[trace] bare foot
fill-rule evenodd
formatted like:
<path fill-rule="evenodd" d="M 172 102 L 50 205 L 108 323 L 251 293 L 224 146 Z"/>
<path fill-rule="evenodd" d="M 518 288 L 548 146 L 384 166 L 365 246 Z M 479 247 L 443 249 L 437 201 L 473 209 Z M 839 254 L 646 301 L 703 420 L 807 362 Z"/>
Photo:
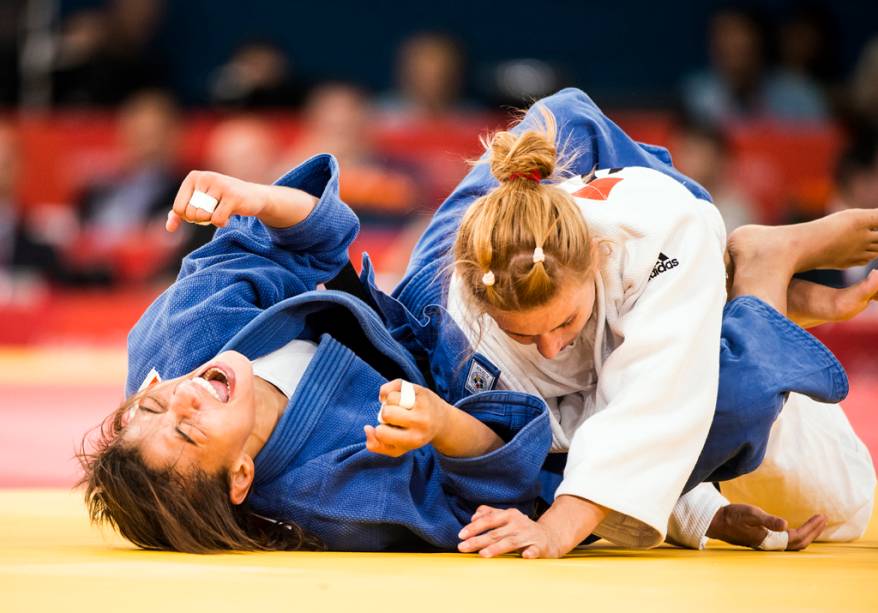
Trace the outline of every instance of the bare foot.
<path fill-rule="evenodd" d="M 774 228 L 753 225 L 741 227 L 732 232 L 728 239 L 725 257 L 726 262 L 727 290 L 729 300 L 745 295 L 756 296 L 786 316 L 787 310 L 787 288 L 798 264 L 783 242 L 769 240 Z"/>
<path fill-rule="evenodd" d="M 871 301 L 878 301 L 878 270 L 872 270 L 864 280 L 845 288 L 837 289 L 802 280 L 795 279 L 791 282 L 788 293 L 788 317 L 803 327 L 811 327 L 825 323 L 849 320 L 865 310 Z"/>
<path fill-rule="evenodd" d="M 729 251 L 737 266 L 738 255 L 758 253 L 766 266 L 777 266 L 797 272 L 820 268 L 845 268 L 865 264 L 878 257 L 878 209 L 847 209 L 810 222 L 776 227 L 752 225 L 740 227 L 732 233 L 729 239 Z"/>

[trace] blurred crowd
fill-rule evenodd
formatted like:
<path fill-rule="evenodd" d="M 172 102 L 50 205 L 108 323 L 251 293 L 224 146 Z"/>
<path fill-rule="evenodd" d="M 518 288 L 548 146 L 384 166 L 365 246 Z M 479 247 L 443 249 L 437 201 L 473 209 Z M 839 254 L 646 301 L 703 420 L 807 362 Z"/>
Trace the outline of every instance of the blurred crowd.
<path fill-rule="evenodd" d="M 210 239 L 210 229 L 190 227 L 178 237 L 162 231 L 166 211 L 188 166 L 210 169 L 253 181 L 268 182 L 318 151 L 335 153 L 342 167 L 342 196 L 362 218 L 365 238 L 382 247 L 402 236 L 392 267 L 400 267 L 412 237 L 444 193 L 467 170 L 463 158 L 408 156 L 405 138 L 394 147 L 381 142 L 374 126 L 391 135 L 428 126 L 441 137 L 448 126 L 472 125 L 487 129 L 505 120 L 499 105 L 521 106 L 566 84 L 589 90 L 589 83 L 564 83 L 561 68 L 545 60 L 502 61 L 488 78 L 494 85 L 477 93 L 467 90 L 468 61 L 462 42 L 442 32 L 415 33 L 400 44 L 393 67 L 394 85 L 389 91 L 371 92 L 358 83 L 300 74 L 293 59 L 271 40 L 250 40 L 237 47 L 205 80 L 204 100 L 212 117 L 199 159 L 185 158 L 180 144 L 190 118 L 206 109 L 181 108 L 168 76 L 172 58 L 155 44 L 165 5 L 159 0 L 110 0 L 67 14 L 58 24 L 50 24 L 24 0 L 5 0 L 0 6 L 0 272 L 36 276 L 61 286 L 109 286 L 167 278 L 175 273 L 181 254 Z M 772 21 L 757 11 L 729 7 L 715 12 L 707 24 L 709 65 L 680 79 L 677 90 L 678 106 L 666 110 L 673 126 L 667 142 L 679 167 L 711 191 L 730 229 L 747 222 L 799 221 L 847 207 L 878 208 L 878 35 L 865 46 L 853 68 L 840 66 L 838 29 L 830 12 L 818 4 L 796 8 Z M 114 163 L 88 173 L 66 205 L 22 201 L 23 156 L 16 115 L 34 112 L 101 111 L 115 123 L 117 156 Z M 837 135 L 829 187 L 806 194 L 788 194 L 778 213 L 769 215 L 735 170 L 738 135 L 767 126 L 780 131 L 823 130 Z M 864 271 L 828 275 L 825 282 L 845 284 Z M 474 130 L 472 153 L 479 151 Z"/>

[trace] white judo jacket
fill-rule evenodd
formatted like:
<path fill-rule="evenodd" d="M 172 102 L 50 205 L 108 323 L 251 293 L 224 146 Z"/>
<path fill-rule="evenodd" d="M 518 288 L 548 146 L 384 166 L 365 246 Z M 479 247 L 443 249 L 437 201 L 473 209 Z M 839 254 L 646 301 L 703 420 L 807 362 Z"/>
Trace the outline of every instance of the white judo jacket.
<path fill-rule="evenodd" d="M 476 315 L 462 298 L 459 280 L 453 277 L 449 291 L 449 311 L 480 352 L 502 369 L 498 386 L 532 393 L 545 397 L 551 409 L 555 451 L 569 451 L 564 478 L 555 495 L 569 494 L 587 499 L 612 510 L 594 533 L 627 547 L 652 547 L 664 541 L 669 517 L 703 447 L 713 416 L 718 388 L 720 328 L 726 299 L 724 257 L 726 235 L 721 215 L 711 203 L 699 199 L 674 179 L 646 167 L 598 170 L 593 177 L 574 177 L 560 186 L 572 194 L 594 236 L 605 240 L 600 270 L 596 276 L 596 301 L 592 318 L 580 338 L 560 359 L 546 360 L 531 346 L 513 342 L 489 317 Z"/>

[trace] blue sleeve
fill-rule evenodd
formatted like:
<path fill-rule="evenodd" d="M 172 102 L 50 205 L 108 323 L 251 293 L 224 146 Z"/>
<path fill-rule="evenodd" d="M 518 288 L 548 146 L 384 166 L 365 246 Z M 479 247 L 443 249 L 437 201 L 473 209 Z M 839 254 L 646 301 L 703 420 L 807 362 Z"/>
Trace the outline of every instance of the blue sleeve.
<path fill-rule="evenodd" d="M 361 442 L 315 456 L 270 484 L 254 488 L 249 501 L 256 510 L 275 518 L 295 521 L 320 538 L 332 550 L 378 551 L 392 549 L 423 549 L 425 543 L 443 550 L 454 550 L 459 540 L 457 535 L 480 504 L 517 508 L 530 515 L 539 490 L 538 475 L 551 443 L 551 433 L 545 403 L 518 393 L 519 403 L 507 398 L 495 398 L 490 407 L 482 407 L 481 414 L 498 423 L 510 439 L 502 447 L 485 455 L 473 458 L 448 458 L 427 446 L 395 458 L 369 452 Z"/>
<path fill-rule="evenodd" d="M 284 175 L 275 184 L 301 189 L 320 199 L 306 219 L 292 227 L 281 229 L 269 228 L 253 217 L 234 216 L 226 227 L 217 230 L 212 241 L 185 257 L 177 280 L 153 302 L 131 331 L 128 338 L 129 365 L 126 393 L 133 393 L 151 369 L 155 368 L 164 379 L 179 376 L 212 357 L 242 328 L 263 310 L 287 298 L 315 289 L 317 285 L 333 278 L 348 260 L 347 250 L 357 233 L 359 226 L 356 216 L 339 198 L 337 161 L 332 156 L 320 154 Z"/>
<path fill-rule="evenodd" d="M 461 506 L 469 511 L 481 504 L 504 507 L 515 505 L 527 512 L 518 502 L 523 501 L 533 502 L 539 492 L 539 473 L 549 451 L 552 440 L 547 408 L 543 400 L 523 393 L 502 391 L 489 391 L 468 396 L 456 403 L 457 407 L 472 415 L 490 427 L 507 442 L 501 447 L 485 455 L 469 458 L 454 458 L 436 454 L 443 474 L 445 490 L 459 498 Z"/>
<path fill-rule="evenodd" d="M 636 142 L 606 116 L 586 94 L 578 89 L 569 88 L 536 102 L 513 132 L 520 132 L 533 127 L 540 119 L 540 107 L 548 108 L 554 115 L 558 126 L 557 141 L 562 155 L 572 157 L 571 171 L 575 174 L 586 174 L 596 167 L 600 169 L 633 166 L 649 167 L 664 173 L 679 181 L 697 197 L 710 200 L 708 192 L 698 184 L 675 169 L 672 165 L 669 153 L 663 148 Z M 406 274 L 393 294 L 417 315 L 427 303 L 442 304 L 442 283 L 436 281 L 447 268 L 449 255 L 463 214 L 473 201 L 498 185 L 487 164 L 477 164 L 439 208 L 415 247 Z"/>

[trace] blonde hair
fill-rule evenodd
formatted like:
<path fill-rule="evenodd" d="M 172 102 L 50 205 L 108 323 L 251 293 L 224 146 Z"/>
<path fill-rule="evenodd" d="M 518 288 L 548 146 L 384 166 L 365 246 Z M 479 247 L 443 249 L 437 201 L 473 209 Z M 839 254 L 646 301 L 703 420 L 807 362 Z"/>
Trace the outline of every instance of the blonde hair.
<path fill-rule="evenodd" d="M 565 163 L 560 162 L 555 140 L 557 131 L 555 119 L 550 111 L 541 107 L 542 124 L 519 134 L 508 131 L 498 132 L 483 141 L 492 173 L 500 185 L 473 203 L 464 215 L 454 246 L 455 269 L 477 306 L 509 311 L 525 310 L 545 304 L 554 297 L 563 283 L 572 276 L 583 276 L 591 272 L 595 252 L 588 228 L 572 196 L 547 179 L 557 179 L 565 170 Z"/>

